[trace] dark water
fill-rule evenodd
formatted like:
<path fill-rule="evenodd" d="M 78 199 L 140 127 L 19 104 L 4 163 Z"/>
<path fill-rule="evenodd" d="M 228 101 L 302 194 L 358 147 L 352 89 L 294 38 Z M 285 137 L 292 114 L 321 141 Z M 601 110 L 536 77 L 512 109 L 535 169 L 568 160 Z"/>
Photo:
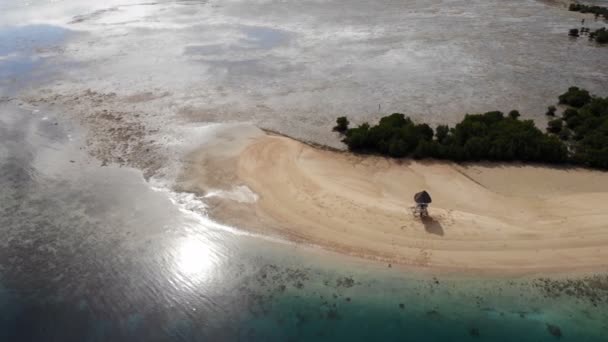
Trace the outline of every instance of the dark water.
<path fill-rule="evenodd" d="M 48 111 L 20 108 L 10 100 L 0 106 L 0 236 L 0 341 L 13 341 L 367 341 L 371 339 L 420 341 L 471 340 L 502 341 L 552 341 L 557 338 L 548 330 L 549 325 L 559 327 L 563 341 L 605 341 L 608 318 L 605 297 L 594 302 L 583 296 L 551 296 L 532 279 L 499 280 L 412 275 L 403 270 L 351 260 L 309 249 L 235 233 L 179 207 L 188 198 L 152 189 L 137 170 L 117 167 L 102 167 L 82 150 L 83 143 L 80 131 Z"/>

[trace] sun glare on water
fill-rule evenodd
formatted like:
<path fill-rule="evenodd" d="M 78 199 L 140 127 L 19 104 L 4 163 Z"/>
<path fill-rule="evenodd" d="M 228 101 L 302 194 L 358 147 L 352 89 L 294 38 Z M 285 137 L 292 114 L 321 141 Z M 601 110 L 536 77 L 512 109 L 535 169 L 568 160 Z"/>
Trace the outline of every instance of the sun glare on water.
<path fill-rule="evenodd" d="M 189 237 L 181 240 L 176 248 L 176 265 L 179 272 L 192 280 L 202 280 L 209 276 L 213 273 L 214 266 L 216 262 L 215 254 L 210 242 L 208 242 L 196 237 Z"/>

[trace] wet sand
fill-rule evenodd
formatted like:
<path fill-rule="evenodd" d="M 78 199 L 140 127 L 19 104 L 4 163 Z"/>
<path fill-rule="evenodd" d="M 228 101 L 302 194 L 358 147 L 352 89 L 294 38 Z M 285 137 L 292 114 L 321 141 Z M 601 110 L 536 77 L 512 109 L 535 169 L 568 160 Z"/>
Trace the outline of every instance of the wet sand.
<path fill-rule="evenodd" d="M 577 168 L 555 168 L 539 166 L 485 164 L 461 165 L 445 162 L 419 162 L 411 160 L 394 160 L 319 149 L 285 137 L 262 134 L 252 129 L 232 136 L 228 132 L 214 145 L 192 154 L 179 183 L 181 189 L 208 195 L 210 215 L 221 222 L 265 234 L 275 235 L 351 255 L 397 264 L 445 270 L 517 274 L 543 272 L 602 271 L 606 269 L 608 254 L 608 173 Z M 433 198 L 429 218 L 424 220 L 413 216 L 408 208 L 412 205 L 412 194 L 423 189 L 429 191 Z"/>

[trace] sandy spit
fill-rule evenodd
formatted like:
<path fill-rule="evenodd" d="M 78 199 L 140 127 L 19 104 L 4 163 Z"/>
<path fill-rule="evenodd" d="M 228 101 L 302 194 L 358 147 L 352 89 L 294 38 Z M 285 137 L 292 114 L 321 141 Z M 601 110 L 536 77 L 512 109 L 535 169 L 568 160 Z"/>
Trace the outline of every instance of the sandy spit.
<path fill-rule="evenodd" d="M 485 164 L 465 165 L 443 162 L 400 161 L 319 149 L 285 137 L 269 135 L 249 129 L 243 133 L 224 133 L 215 143 L 191 154 L 186 163 L 177 188 L 182 191 L 192 191 L 208 197 L 210 215 L 217 220 L 240 228 L 315 245 L 338 252 L 394 264 L 453 271 L 460 270 L 476 273 L 526 274 L 575 271 L 604 272 L 608 269 L 608 173 L 577 168 L 555 168 L 539 166 Z M 409 210 L 414 192 L 425 189 L 433 196 L 429 219 L 423 220 L 413 216 Z M 212 195 L 217 193 L 232 194 L 228 196 Z"/>

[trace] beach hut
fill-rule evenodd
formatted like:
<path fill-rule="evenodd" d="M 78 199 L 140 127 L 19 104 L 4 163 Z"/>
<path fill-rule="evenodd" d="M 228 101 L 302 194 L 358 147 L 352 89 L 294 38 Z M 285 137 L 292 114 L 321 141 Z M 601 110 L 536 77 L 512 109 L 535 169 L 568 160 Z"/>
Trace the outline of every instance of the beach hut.
<path fill-rule="evenodd" d="M 416 204 L 412 209 L 414 216 L 419 215 L 417 216 L 424 217 L 428 216 L 428 212 L 427 208 L 428 206 L 432 201 L 431 197 L 427 191 L 423 190 L 424 191 L 419 192 L 414 195 L 414 200 Z"/>

